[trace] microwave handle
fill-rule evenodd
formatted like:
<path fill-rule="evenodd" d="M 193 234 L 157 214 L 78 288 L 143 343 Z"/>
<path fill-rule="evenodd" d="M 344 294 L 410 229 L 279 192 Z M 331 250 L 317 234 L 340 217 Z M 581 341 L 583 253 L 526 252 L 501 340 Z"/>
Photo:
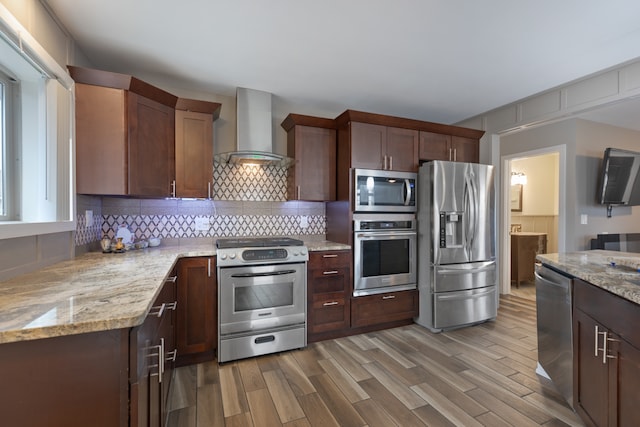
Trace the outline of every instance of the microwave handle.
<path fill-rule="evenodd" d="M 408 206 L 411 200 L 412 192 L 412 191 L 409 178 L 404 180 L 405 192 L 405 197 L 404 206 Z"/>

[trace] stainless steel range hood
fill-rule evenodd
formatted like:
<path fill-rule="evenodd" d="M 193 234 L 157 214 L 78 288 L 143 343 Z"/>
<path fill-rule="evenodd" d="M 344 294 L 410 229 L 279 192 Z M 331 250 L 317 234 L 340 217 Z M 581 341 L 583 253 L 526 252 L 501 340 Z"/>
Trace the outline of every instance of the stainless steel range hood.
<path fill-rule="evenodd" d="M 293 163 L 293 159 L 273 153 L 271 93 L 245 88 L 237 88 L 237 144 L 236 151 L 218 154 L 214 158 L 214 163 L 249 164 L 254 164 L 287 168 Z"/>

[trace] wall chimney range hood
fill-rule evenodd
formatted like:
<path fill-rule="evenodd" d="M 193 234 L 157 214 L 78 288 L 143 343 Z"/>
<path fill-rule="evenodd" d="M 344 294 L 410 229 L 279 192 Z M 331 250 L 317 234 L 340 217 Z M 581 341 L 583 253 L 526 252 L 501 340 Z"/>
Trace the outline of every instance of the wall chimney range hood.
<path fill-rule="evenodd" d="M 266 166 L 275 166 L 287 169 L 293 162 L 292 158 L 273 153 L 271 93 L 245 88 L 237 88 L 237 144 L 236 151 L 218 154 L 214 158 L 214 163 L 235 164 L 254 164 Z"/>

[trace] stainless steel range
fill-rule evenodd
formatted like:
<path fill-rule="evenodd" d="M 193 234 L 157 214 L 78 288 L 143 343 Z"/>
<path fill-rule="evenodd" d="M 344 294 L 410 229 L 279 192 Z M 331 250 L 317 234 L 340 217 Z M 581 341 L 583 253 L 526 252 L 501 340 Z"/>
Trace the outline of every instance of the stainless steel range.
<path fill-rule="evenodd" d="M 218 302 L 219 323 L 218 344 L 218 363 L 260 355 L 306 347 L 306 278 L 308 251 L 301 240 L 277 237 L 266 238 L 218 239 L 216 243 L 217 252 Z"/>

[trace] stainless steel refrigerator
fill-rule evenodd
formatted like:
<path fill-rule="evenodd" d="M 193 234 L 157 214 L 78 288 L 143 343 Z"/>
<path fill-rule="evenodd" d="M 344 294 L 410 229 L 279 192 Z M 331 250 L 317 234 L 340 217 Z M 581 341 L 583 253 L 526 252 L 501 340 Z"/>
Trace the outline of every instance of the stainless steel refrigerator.
<path fill-rule="evenodd" d="M 419 315 L 415 322 L 435 332 L 482 322 L 496 318 L 498 302 L 495 238 L 496 225 L 493 174 L 493 166 L 470 163 L 439 161 L 431 161 L 420 166 L 417 188 L 418 208 L 418 265 Z"/>

